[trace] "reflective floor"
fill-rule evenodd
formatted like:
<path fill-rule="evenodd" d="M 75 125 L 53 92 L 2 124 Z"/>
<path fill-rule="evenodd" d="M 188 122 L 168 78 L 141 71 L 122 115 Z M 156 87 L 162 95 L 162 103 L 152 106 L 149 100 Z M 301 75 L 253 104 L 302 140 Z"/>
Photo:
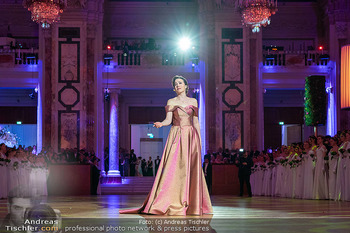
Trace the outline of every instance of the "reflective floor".
<path fill-rule="evenodd" d="M 147 195 L 104 195 L 99 196 L 57 197 L 49 197 L 40 201 L 46 203 L 61 215 L 63 232 L 178 232 L 350 232 L 350 202 L 339 202 L 323 200 L 306 200 L 281 198 L 263 197 L 243 198 L 232 196 L 211 196 L 214 211 L 213 215 L 195 216 L 180 216 L 132 215 L 119 214 L 119 209 L 140 207 Z M 4 219 L 8 212 L 8 205 L 7 200 L 0 200 L 0 218 Z M 78 230 L 77 225 L 86 227 Z"/>

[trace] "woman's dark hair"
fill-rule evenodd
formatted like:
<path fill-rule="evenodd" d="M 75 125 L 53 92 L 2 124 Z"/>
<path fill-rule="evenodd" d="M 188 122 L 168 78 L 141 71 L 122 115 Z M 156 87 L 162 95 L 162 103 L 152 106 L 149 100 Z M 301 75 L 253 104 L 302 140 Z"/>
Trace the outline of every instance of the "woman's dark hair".
<path fill-rule="evenodd" d="M 321 135 L 318 135 L 317 138 L 321 138 L 322 139 L 322 143 L 324 143 L 324 141 L 325 137 Z"/>
<path fill-rule="evenodd" d="M 178 75 L 175 75 L 172 79 L 172 85 L 175 89 L 175 81 L 176 79 L 180 79 L 183 80 L 184 84 L 187 86 L 186 89 L 186 94 L 188 93 L 189 89 L 188 82 L 186 78 L 182 76 Z"/>
<path fill-rule="evenodd" d="M 337 137 L 332 137 L 329 139 L 335 141 L 336 144 L 338 144 L 338 140 L 339 141 Z"/>
<path fill-rule="evenodd" d="M 309 139 L 313 139 L 315 143 L 317 142 L 317 138 L 313 135 L 309 136 Z"/>

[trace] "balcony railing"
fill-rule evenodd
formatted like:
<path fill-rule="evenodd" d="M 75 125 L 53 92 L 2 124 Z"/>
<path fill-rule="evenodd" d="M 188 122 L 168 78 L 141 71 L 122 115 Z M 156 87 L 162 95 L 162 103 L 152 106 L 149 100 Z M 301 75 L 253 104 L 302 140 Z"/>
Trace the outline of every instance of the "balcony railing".
<path fill-rule="evenodd" d="M 263 51 L 263 65 L 266 66 L 311 66 L 315 65 L 318 66 L 322 65 L 323 66 L 327 66 L 330 58 L 327 51 L 319 51 L 313 50 L 315 51 Z"/>
<path fill-rule="evenodd" d="M 104 61 L 105 65 L 109 65 L 114 64 L 114 65 L 130 67 L 141 66 L 145 67 L 164 66 L 185 66 L 186 63 L 190 62 L 194 62 L 198 63 L 198 58 L 192 58 L 188 54 L 171 52 L 163 51 L 130 51 L 126 52 L 121 50 L 104 50 Z"/>
<path fill-rule="evenodd" d="M 9 49 L 0 49 L 0 64 L 8 66 L 19 65 L 38 64 L 38 50 L 26 49 L 11 49 L 7 48 Z"/>

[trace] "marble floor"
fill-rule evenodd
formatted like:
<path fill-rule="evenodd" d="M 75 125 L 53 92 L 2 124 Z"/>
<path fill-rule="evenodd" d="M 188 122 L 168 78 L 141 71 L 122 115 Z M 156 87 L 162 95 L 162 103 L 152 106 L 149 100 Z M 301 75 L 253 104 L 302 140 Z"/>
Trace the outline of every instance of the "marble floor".
<path fill-rule="evenodd" d="M 339 202 L 324 200 L 309 200 L 263 197 L 244 198 L 232 196 L 211 196 L 214 211 L 213 215 L 195 216 L 176 216 L 132 215 L 119 214 L 118 209 L 139 207 L 143 202 L 146 195 L 103 195 L 100 196 L 50 197 L 42 199 L 40 203 L 45 203 L 56 211 L 57 217 L 61 222 L 62 232 L 220 232 L 297 232 L 350 232 L 350 202 Z M 7 200 L 2 199 L 0 203 L 0 219 L 4 219 L 7 214 Z"/>

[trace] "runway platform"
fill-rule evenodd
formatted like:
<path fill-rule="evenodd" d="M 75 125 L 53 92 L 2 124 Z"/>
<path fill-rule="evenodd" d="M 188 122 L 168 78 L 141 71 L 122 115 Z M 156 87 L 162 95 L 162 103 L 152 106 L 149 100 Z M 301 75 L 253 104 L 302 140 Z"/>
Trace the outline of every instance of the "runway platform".
<path fill-rule="evenodd" d="M 280 198 L 262 197 L 243 198 L 232 196 L 211 196 L 214 212 L 212 215 L 197 216 L 178 216 L 132 215 L 118 214 L 120 209 L 140 207 L 147 195 L 103 195 L 101 196 L 50 197 L 42 201 L 47 203 L 52 208 L 58 210 L 61 214 L 63 226 L 101 226 L 105 227 L 103 230 L 90 229 L 89 231 L 78 231 L 77 229 L 67 228 L 65 232 L 107 232 L 106 226 L 122 227 L 121 226 L 127 227 L 119 229 L 115 228 L 109 229 L 110 232 L 231 232 L 308 232 L 350 232 L 350 202 L 339 202 L 324 200 L 307 200 Z M 2 220 L 7 213 L 7 200 L 0 200 L 0 216 Z M 179 222 L 169 222 L 169 220 L 175 220 Z M 192 220 L 198 220 L 194 223 Z"/>

